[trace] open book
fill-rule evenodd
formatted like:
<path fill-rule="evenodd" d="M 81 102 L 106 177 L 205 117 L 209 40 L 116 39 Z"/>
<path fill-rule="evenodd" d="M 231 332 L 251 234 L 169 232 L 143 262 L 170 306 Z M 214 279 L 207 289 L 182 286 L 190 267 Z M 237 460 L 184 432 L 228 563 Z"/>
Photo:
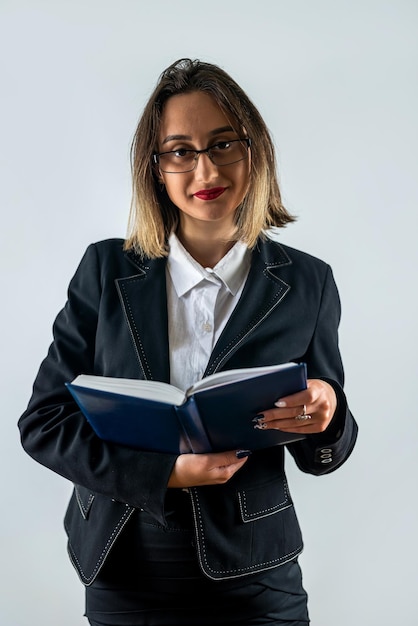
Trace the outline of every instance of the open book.
<path fill-rule="evenodd" d="M 306 364 L 288 363 L 280 365 L 232 370 L 216 373 L 197 382 L 186 392 L 166 383 L 147 380 L 136 380 L 85 375 L 80 375 L 72 382 L 67 384 L 68 389 L 98 436 L 104 440 L 138 449 L 172 453 L 198 453 L 244 449 L 254 450 L 303 439 L 303 435 L 272 430 L 254 430 L 253 418 L 262 411 L 273 407 L 276 400 L 306 388 Z"/>

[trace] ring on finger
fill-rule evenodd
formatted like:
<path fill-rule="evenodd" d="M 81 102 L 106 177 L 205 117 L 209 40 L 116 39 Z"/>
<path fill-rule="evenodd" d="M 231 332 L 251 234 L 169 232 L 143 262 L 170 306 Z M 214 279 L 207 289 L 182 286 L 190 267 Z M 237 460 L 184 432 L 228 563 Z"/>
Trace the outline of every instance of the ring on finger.
<path fill-rule="evenodd" d="M 295 415 L 295 420 L 302 421 L 311 420 L 312 418 L 312 416 L 311 415 L 306 413 L 306 406 L 304 403 L 303 408 L 302 413 L 301 413 L 296 416 Z"/>

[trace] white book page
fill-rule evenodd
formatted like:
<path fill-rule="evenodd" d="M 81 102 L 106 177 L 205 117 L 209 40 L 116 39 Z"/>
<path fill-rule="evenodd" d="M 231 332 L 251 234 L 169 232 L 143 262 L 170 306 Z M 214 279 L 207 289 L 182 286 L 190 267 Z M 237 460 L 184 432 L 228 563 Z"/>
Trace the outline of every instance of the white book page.
<path fill-rule="evenodd" d="M 236 369 L 217 373 L 209 376 L 195 383 L 187 392 L 187 396 L 197 393 L 204 390 L 222 386 L 229 383 L 252 378 L 265 374 L 286 369 L 295 365 L 294 362 L 277 365 L 261 367 Z"/>
<path fill-rule="evenodd" d="M 75 386 L 109 392 L 134 397 L 158 401 L 170 404 L 178 405 L 182 404 L 185 399 L 185 395 L 183 391 L 173 386 L 163 382 L 144 380 L 138 380 L 87 375 L 80 375 L 71 383 Z"/>

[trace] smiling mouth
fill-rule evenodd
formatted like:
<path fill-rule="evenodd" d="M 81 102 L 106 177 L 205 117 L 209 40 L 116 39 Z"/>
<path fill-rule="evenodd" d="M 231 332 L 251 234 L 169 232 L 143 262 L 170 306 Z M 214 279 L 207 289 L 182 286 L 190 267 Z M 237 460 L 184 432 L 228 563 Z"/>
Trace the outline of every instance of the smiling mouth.
<path fill-rule="evenodd" d="M 205 201 L 212 200 L 213 200 L 219 197 L 219 196 L 223 194 L 226 188 L 220 187 L 214 187 L 216 188 L 206 189 L 200 190 L 194 194 L 193 195 L 198 198 Z"/>

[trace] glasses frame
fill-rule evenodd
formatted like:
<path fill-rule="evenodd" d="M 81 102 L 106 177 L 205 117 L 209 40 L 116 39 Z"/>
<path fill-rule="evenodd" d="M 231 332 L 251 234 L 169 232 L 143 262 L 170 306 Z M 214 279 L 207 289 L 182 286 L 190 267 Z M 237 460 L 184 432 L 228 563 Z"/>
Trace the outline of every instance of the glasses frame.
<path fill-rule="evenodd" d="M 248 150 L 251 146 L 252 142 L 251 138 L 247 137 L 226 141 L 220 141 L 212 145 L 205 149 L 200 150 L 184 149 L 185 152 L 194 153 L 194 165 L 191 169 L 179 171 L 171 171 L 161 170 L 162 172 L 167 173 L 181 174 L 182 173 L 188 173 L 195 170 L 197 166 L 199 157 L 202 154 L 206 154 L 212 163 L 217 167 L 221 167 L 234 164 L 248 158 Z M 210 151 L 220 143 L 234 143 L 236 142 L 245 143 L 247 151 L 243 157 L 230 163 L 219 165 L 214 162 Z M 154 164 L 160 167 L 159 157 L 163 155 L 178 152 L 178 150 L 172 150 L 159 153 L 154 153 L 152 156 Z"/>

